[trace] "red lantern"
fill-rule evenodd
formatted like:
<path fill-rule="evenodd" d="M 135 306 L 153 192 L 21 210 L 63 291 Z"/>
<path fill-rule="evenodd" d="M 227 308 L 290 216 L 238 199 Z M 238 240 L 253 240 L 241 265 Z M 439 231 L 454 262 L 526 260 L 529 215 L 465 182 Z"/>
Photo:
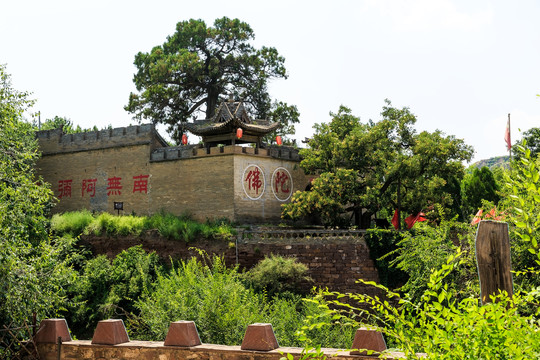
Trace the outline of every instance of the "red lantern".
<path fill-rule="evenodd" d="M 236 135 L 238 139 L 242 138 L 243 134 L 243 130 L 240 128 L 238 128 L 236 132 Z"/>
<path fill-rule="evenodd" d="M 188 139 L 186 134 L 184 134 L 182 135 L 182 139 L 181 141 L 183 145 L 186 145 L 188 143 Z"/>
<path fill-rule="evenodd" d="M 280 146 L 282 145 L 282 140 L 281 136 L 277 135 L 279 136 L 276 136 L 276 141 L 277 145 L 281 145 Z"/>

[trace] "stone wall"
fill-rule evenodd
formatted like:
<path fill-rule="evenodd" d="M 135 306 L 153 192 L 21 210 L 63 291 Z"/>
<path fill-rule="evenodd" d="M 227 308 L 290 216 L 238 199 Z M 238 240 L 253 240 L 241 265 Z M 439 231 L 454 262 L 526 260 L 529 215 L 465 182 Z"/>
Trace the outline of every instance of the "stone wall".
<path fill-rule="evenodd" d="M 237 264 L 244 269 L 250 269 L 266 256 L 272 254 L 295 257 L 309 268 L 308 274 L 314 279 L 315 285 L 328 288 L 335 291 L 361 293 L 373 295 L 377 293 L 374 288 L 355 283 L 357 279 L 379 282 L 378 274 L 374 264 L 370 257 L 369 250 L 363 237 L 364 231 L 332 231 L 316 230 L 286 231 L 278 230 L 240 231 L 236 239 L 227 240 L 199 241 L 189 243 L 161 238 L 156 231 L 145 233 L 138 237 L 128 236 L 124 237 L 92 236 L 83 236 L 81 241 L 97 254 L 105 254 L 112 258 L 123 250 L 139 244 L 147 251 L 154 251 L 167 262 L 169 258 L 178 259 L 187 259 L 198 254 L 192 247 L 204 250 L 209 254 L 216 254 L 223 255 L 227 265 Z M 313 284 L 305 283 L 305 290 L 309 290 Z"/>
<path fill-rule="evenodd" d="M 42 154 L 37 166 L 37 173 L 52 185 L 52 189 L 59 202 L 53 211 L 60 212 L 88 209 L 92 211 L 114 213 L 114 203 L 122 202 L 124 214 L 152 214 L 162 210 L 178 215 L 188 212 L 200 220 L 225 217 L 241 223 L 263 223 L 280 221 L 281 205 L 289 200 L 294 191 L 305 189 L 310 180 L 299 167 L 298 151 L 291 148 L 274 146 L 266 149 L 236 146 L 229 146 L 206 148 L 196 145 L 169 147 L 156 131 L 153 124 L 74 134 L 64 134 L 59 129 L 36 132 Z"/>

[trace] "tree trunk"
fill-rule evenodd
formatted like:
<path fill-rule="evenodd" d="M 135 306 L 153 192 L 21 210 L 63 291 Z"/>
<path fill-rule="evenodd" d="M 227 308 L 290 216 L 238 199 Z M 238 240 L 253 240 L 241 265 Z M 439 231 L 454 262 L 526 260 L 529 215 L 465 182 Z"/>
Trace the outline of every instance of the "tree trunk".
<path fill-rule="evenodd" d="M 206 119 L 209 119 L 213 117 L 215 113 L 216 107 L 217 109 L 217 104 L 219 96 L 219 92 L 214 89 L 209 88 L 211 89 L 208 89 L 208 97 L 206 103 Z"/>

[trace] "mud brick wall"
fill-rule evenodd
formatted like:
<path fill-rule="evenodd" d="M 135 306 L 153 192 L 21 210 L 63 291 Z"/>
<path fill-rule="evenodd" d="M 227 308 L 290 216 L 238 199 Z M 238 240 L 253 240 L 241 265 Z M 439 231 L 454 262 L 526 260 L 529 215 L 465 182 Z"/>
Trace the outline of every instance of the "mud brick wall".
<path fill-rule="evenodd" d="M 232 146 L 205 148 L 195 145 L 169 147 L 150 124 L 74 134 L 65 134 L 59 129 L 36 132 L 42 155 L 37 164 L 37 174 L 50 184 L 55 195 L 60 200 L 52 212 L 62 212 L 86 209 L 91 211 L 115 213 L 114 202 L 123 202 L 123 214 L 151 215 L 162 210 L 178 215 L 189 213 L 196 219 L 204 221 L 208 218 L 226 218 L 241 223 L 274 223 L 280 221 L 282 203 L 288 202 L 293 192 L 305 189 L 310 180 L 300 168 L 298 151 L 291 148 L 279 148 L 257 149 L 248 147 Z"/>
<path fill-rule="evenodd" d="M 369 249 L 362 236 L 364 232 L 328 232 L 333 236 L 327 236 L 321 233 L 311 233 L 304 231 L 295 231 L 273 233 L 263 232 L 240 232 L 236 239 L 207 241 L 199 241 L 188 243 L 161 238 L 156 230 L 137 237 L 130 236 L 122 237 L 107 237 L 83 236 L 82 243 L 87 246 L 96 254 L 104 254 L 111 257 L 132 246 L 141 245 L 146 251 L 154 251 L 166 261 L 170 258 L 177 259 L 187 259 L 193 256 L 198 256 L 197 251 L 188 249 L 194 247 L 204 250 L 209 254 L 223 255 L 228 265 L 238 264 L 242 269 L 250 269 L 266 256 L 272 254 L 295 257 L 309 268 L 308 273 L 314 280 L 316 286 L 329 288 L 334 291 L 370 294 L 377 294 L 376 289 L 355 283 L 357 279 L 379 282 L 379 277 L 374 264 L 370 257 Z M 311 285 L 306 283 L 306 290 L 310 289 Z"/>

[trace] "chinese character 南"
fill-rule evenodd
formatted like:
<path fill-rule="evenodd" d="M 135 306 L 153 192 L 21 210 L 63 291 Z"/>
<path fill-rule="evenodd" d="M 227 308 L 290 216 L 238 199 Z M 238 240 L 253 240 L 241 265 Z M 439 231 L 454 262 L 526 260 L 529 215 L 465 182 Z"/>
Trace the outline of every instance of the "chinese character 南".
<path fill-rule="evenodd" d="M 108 196 L 113 195 L 121 195 L 121 191 L 122 187 L 120 182 L 122 178 L 118 177 L 111 177 L 113 178 L 108 178 L 107 193 Z"/>
<path fill-rule="evenodd" d="M 149 175 L 142 175 L 142 174 L 138 176 L 133 176 L 134 183 L 133 184 L 133 193 L 137 192 L 142 193 L 142 192 L 147 193 L 148 187 L 148 181 Z"/>
<path fill-rule="evenodd" d="M 282 171 L 277 171 L 276 175 L 275 176 L 275 192 L 278 193 L 278 192 L 289 193 L 290 191 L 289 184 L 288 179 L 289 181 L 289 176 L 286 172 Z"/>
<path fill-rule="evenodd" d="M 96 186 L 97 178 L 95 179 L 84 179 L 82 182 L 82 197 L 84 197 L 85 193 L 89 194 L 90 197 L 94 197 L 96 192 Z"/>
<path fill-rule="evenodd" d="M 249 172 L 245 180 L 246 181 L 248 182 L 248 185 L 250 192 L 253 188 L 255 191 L 257 195 L 259 190 L 262 186 L 262 182 L 260 178 L 260 173 L 259 168 L 254 168 L 253 170 L 249 171 Z"/>
<path fill-rule="evenodd" d="M 71 197 L 71 191 L 72 179 L 68 179 L 70 180 L 59 180 L 58 185 L 58 189 L 59 193 L 58 197 L 60 198 L 67 197 Z"/>

